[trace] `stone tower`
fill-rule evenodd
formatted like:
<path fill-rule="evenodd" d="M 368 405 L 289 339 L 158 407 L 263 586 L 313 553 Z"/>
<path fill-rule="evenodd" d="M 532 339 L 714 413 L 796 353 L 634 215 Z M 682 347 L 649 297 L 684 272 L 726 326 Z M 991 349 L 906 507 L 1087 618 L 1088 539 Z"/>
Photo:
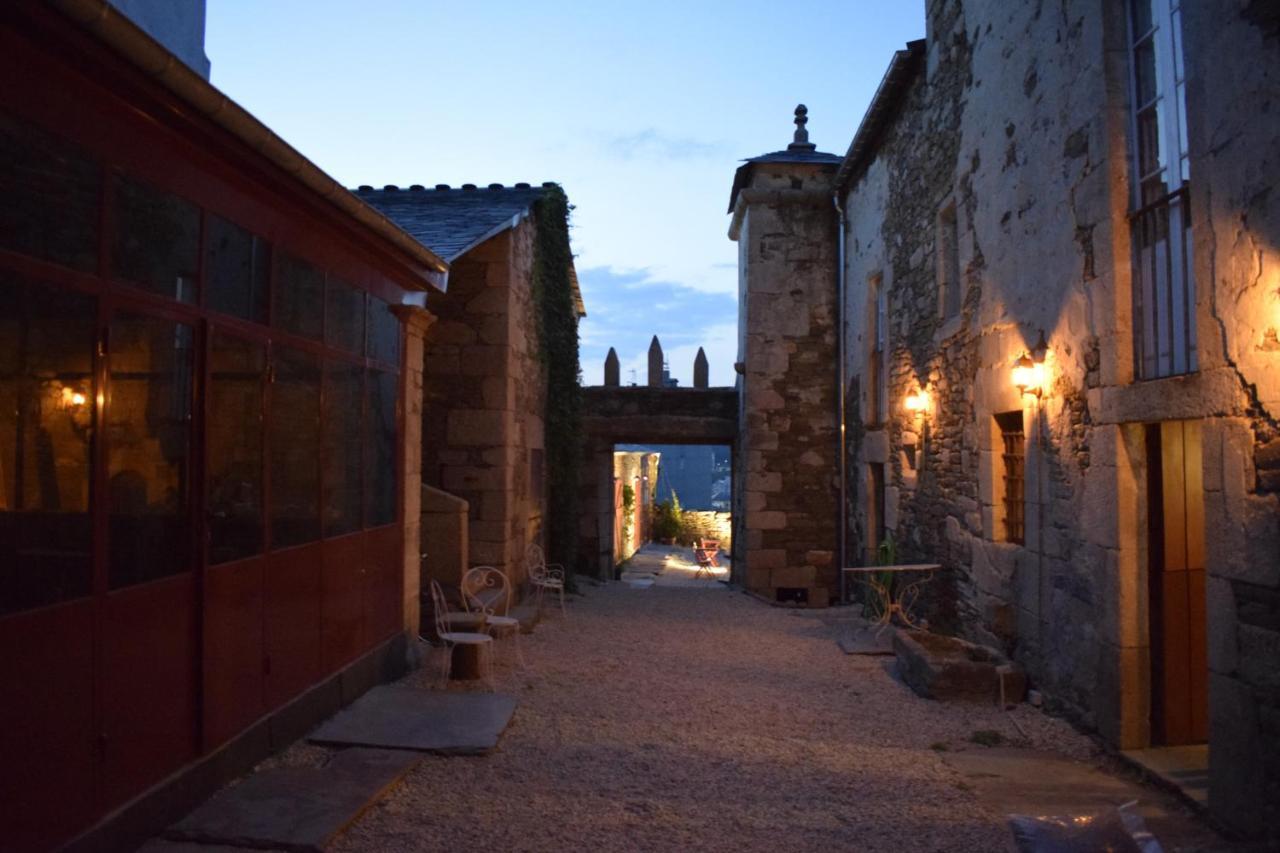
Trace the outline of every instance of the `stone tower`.
<path fill-rule="evenodd" d="M 745 572 L 735 564 L 736 580 L 761 597 L 822 607 L 837 595 L 838 573 L 835 557 L 837 543 L 839 435 L 837 405 L 838 316 L 836 239 L 837 217 L 833 199 L 834 177 L 842 158 L 818 151 L 808 140 L 806 107 L 796 107 L 794 141 L 785 149 L 747 160 L 736 172 L 730 202 L 730 238 L 738 243 L 739 296 L 740 419 L 735 504 L 740 560 L 745 557 Z"/>

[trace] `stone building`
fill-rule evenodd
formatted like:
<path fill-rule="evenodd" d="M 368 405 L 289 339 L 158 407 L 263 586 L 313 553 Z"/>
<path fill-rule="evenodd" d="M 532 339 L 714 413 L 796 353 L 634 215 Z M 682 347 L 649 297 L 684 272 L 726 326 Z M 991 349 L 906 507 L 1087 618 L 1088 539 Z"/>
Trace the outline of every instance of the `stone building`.
<path fill-rule="evenodd" d="M 835 210 L 832 202 L 835 176 L 841 161 L 837 155 L 818 152 L 808 138 L 804 106 L 797 108 L 795 140 L 785 149 L 750 159 L 737 170 L 729 203 L 732 220 L 728 236 L 739 244 L 739 423 L 735 468 L 740 474 L 732 508 L 738 552 L 733 568 L 734 580 L 765 600 L 823 607 L 838 596 L 839 574 L 834 556 L 839 549 L 837 480 L 839 421 L 837 390 L 832 368 L 838 356 L 838 307 L 836 280 Z"/>
<path fill-rule="evenodd" d="M 878 543 L 892 536 L 901 562 L 937 559 L 945 569 L 933 585 L 930 619 L 938 626 L 1002 646 L 1025 666 L 1050 703 L 1126 750 L 1207 743 L 1208 804 L 1215 816 L 1246 834 L 1275 836 L 1280 820 L 1280 209 L 1273 184 L 1280 171 L 1280 16 L 1264 2 L 1068 1 L 1053 7 L 977 0 L 929 0 L 926 38 L 897 52 L 847 153 L 837 164 L 750 165 L 755 182 L 768 175 L 769 226 L 734 222 L 743 255 L 747 500 L 750 572 L 791 570 L 800 548 L 768 546 L 792 518 L 767 515 L 790 477 L 750 436 L 762 428 L 803 465 L 804 447 L 775 425 L 799 420 L 785 394 L 824 394 L 831 377 L 793 378 L 788 372 L 810 345 L 826 363 L 833 350 L 825 295 L 836 287 L 825 268 L 841 249 L 848 451 L 848 565 L 871 559 Z M 764 346 L 752 345 L 758 312 L 752 297 L 783 302 L 798 287 L 814 317 L 795 317 L 801 340 L 789 347 L 776 319 Z M 826 402 L 814 409 L 814 429 L 832 429 Z M 752 275 L 770 262 L 782 266 L 764 286 Z M 837 205 L 803 200 L 811 184 Z M 839 235 L 832 235 L 824 218 L 841 218 Z"/>
<path fill-rule="evenodd" d="M 613 456 L 614 504 L 613 559 L 615 566 L 629 558 L 646 542 L 652 539 L 653 510 L 662 454 L 645 449 L 620 448 L 615 450 Z M 625 492 L 629 487 L 631 495 L 629 508 Z"/>
<path fill-rule="evenodd" d="M 517 585 L 522 581 L 526 546 L 541 542 L 547 502 L 545 411 L 546 381 L 539 349 L 538 312 L 533 284 L 538 203 L 545 193 L 559 190 L 554 184 L 466 186 L 358 188 L 357 195 L 450 262 L 449 289 L 429 299 L 429 308 L 439 319 L 426 348 L 422 449 L 422 482 L 468 502 L 468 563 L 501 568 Z M 434 575 L 432 564 L 454 564 L 451 554 L 432 554 L 433 543 L 426 543 L 427 571 Z M 572 277 L 576 316 L 586 315 L 576 279 Z M 433 547 L 448 547 L 443 538 Z"/>

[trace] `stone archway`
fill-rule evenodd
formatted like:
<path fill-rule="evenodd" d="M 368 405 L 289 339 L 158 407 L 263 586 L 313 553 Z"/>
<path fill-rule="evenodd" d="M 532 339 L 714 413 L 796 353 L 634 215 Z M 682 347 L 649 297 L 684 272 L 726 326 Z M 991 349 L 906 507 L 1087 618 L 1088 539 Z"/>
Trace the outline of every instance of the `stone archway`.
<path fill-rule="evenodd" d="M 613 571 L 614 527 L 613 451 L 616 444 L 712 444 L 729 446 L 736 458 L 739 415 L 737 390 L 733 388 L 678 388 L 639 386 L 596 386 L 583 388 L 583 461 L 580 489 L 582 525 L 579 535 L 579 563 L 599 578 L 611 577 Z"/>

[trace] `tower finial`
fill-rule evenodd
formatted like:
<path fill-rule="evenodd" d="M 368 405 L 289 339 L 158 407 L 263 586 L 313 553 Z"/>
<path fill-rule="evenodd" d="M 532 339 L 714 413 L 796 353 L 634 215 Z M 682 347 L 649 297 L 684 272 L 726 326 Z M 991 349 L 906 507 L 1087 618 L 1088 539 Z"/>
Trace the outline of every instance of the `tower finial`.
<path fill-rule="evenodd" d="M 808 132 L 806 126 L 808 120 L 807 107 L 803 104 L 798 104 L 794 112 L 795 116 L 794 121 L 796 125 L 793 141 L 787 148 L 791 151 L 814 151 L 817 146 L 809 142 Z"/>

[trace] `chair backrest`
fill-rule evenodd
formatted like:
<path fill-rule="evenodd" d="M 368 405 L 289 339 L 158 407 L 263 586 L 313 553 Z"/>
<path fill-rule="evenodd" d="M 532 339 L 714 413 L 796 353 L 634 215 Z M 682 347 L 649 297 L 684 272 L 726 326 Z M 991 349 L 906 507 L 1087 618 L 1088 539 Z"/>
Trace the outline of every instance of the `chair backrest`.
<path fill-rule="evenodd" d="M 449 632 L 448 604 L 440 584 L 434 579 L 430 579 L 430 587 L 434 622 L 438 635 L 442 636 Z"/>
<path fill-rule="evenodd" d="M 546 578 L 547 574 L 544 554 L 540 546 L 535 543 L 529 545 L 526 551 L 526 572 L 530 580 L 536 583 Z"/>
<path fill-rule="evenodd" d="M 489 566 L 476 566 L 467 571 L 462 578 L 461 589 L 464 604 L 469 612 L 473 610 L 491 615 L 507 615 L 510 605 L 510 583 L 505 574 L 496 568 Z"/>

